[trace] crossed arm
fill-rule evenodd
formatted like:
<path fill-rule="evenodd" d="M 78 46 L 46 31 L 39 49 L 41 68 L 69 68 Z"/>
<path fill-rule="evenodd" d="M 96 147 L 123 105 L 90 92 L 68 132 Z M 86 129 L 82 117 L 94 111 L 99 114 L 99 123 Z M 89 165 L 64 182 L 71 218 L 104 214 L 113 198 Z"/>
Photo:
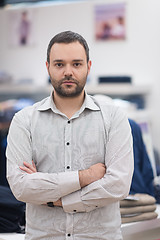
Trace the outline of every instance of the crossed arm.
<path fill-rule="evenodd" d="M 73 212 L 75 208 L 77 212 L 89 212 L 99 207 L 103 207 L 109 204 L 120 200 L 127 196 L 129 190 L 132 177 L 134 163 L 133 158 L 132 139 L 130 127 L 127 118 L 120 112 L 116 112 L 112 113 L 112 121 L 111 125 L 106 125 L 107 131 L 107 143 L 105 157 L 105 165 L 98 163 L 85 170 L 67 172 L 49 173 L 37 172 L 35 166 L 31 163 L 31 159 L 33 159 L 30 126 L 30 118 L 23 112 L 19 112 L 13 119 L 8 136 L 8 142 L 6 154 L 8 163 L 7 166 L 7 179 L 16 198 L 21 201 L 33 204 L 45 204 L 52 201 L 59 206 L 63 205 L 64 212 Z M 29 166 L 27 162 L 31 164 Z"/>
<path fill-rule="evenodd" d="M 101 163 L 98 163 L 91 166 L 91 167 L 85 170 L 80 170 L 79 173 L 79 180 L 81 188 L 82 188 L 100 179 L 105 175 L 106 171 L 106 167 L 105 165 Z M 32 160 L 32 164 L 26 163 L 28 162 L 23 162 L 24 166 L 20 166 L 20 169 L 25 172 L 29 174 L 32 174 L 37 172 L 37 170 L 34 162 Z M 59 200 L 58 200 L 53 204 L 56 206 L 62 207 L 62 203 L 60 198 Z"/>

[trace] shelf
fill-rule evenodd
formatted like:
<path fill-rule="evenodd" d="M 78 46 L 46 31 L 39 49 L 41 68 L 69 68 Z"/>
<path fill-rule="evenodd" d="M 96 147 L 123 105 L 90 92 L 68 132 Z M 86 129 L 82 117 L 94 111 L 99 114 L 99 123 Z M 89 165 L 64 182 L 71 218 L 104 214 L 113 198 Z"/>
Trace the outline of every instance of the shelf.
<path fill-rule="evenodd" d="M 51 85 L 45 86 L 28 85 L 0 85 L 0 94 L 24 94 L 22 93 L 27 94 L 34 94 L 42 92 L 46 93 L 50 93 L 51 89 L 52 91 L 52 87 Z"/>
<path fill-rule="evenodd" d="M 151 86 L 137 86 L 129 84 L 101 84 L 97 85 L 86 85 L 85 89 L 86 89 L 89 94 L 105 94 L 111 96 L 121 96 L 140 95 L 144 95 L 149 94 L 151 88 L 149 87 Z M 50 85 L 46 86 L 26 85 L 0 85 L 0 94 L 11 94 L 9 93 L 16 94 L 24 94 L 22 93 L 29 94 L 34 94 L 43 92 L 44 93 L 50 93 L 52 89 L 52 86 Z"/>
<path fill-rule="evenodd" d="M 86 89 L 88 93 L 93 94 L 103 94 L 115 96 L 120 95 L 120 96 L 139 95 L 145 95 L 150 93 L 151 87 L 149 86 L 141 86 L 143 85 L 137 86 L 130 84 L 100 84 L 96 86 L 86 85 Z"/>
<path fill-rule="evenodd" d="M 121 228 L 123 236 L 130 235 L 146 231 L 154 229 L 159 228 L 160 224 L 160 206 L 158 203 L 156 211 L 158 215 L 158 218 L 151 220 L 142 221 L 130 223 L 124 224 L 123 223 Z"/>

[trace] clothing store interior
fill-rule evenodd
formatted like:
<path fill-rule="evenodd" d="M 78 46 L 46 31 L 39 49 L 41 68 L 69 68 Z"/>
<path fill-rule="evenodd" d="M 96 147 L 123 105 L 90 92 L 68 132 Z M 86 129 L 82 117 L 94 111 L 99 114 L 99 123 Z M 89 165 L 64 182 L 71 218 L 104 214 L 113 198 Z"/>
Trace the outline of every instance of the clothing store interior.
<path fill-rule="evenodd" d="M 69 30 L 81 34 L 86 40 L 89 46 L 92 66 L 86 82 L 85 91 L 89 94 L 95 96 L 103 101 L 109 101 L 120 108 L 127 114 L 133 138 L 134 170 L 130 191 L 128 196 L 120 201 L 121 229 L 124 240 L 160 240 L 160 118 L 159 104 L 160 100 L 160 28 L 158 28 L 160 21 L 160 0 L 142 0 L 66 0 L 62 1 L 56 0 L 49 1 L 4 0 L 0 2 L 0 240 L 25 240 L 25 214 L 26 204 L 17 200 L 11 191 L 6 176 L 6 157 L 7 137 L 10 124 L 15 113 L 28 106 L 32 105 L 50 95 L 52 88 L 46 67 L 46 54 L 48 43 L 53 36 L 60 32 Z"/>

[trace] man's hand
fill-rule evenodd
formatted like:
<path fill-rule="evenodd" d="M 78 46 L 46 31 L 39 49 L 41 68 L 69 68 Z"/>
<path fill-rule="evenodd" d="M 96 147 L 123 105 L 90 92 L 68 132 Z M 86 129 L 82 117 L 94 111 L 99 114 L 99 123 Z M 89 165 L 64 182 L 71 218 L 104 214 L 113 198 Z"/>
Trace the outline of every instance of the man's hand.
<path fill-rule="evenodd" d="M 60 198 L 59 200 L 58 200 L 55 202 L 53 202 L 54 206 L 61 207 L 62 207 L 62 202 Z"/>
<path fill-rule="evenodd" d="M 25 162 L 23 162 L 24 166 L 20 166 L 19 168 L 25 172 L 29 174 L 31 174 L 37 172 L 37 170 L 34 162 L 33 161 L 32 159 L 32 164 Z"/>
<path fill-rule="evenodd" d="M 95 181 L 96 181 L 102 178 L 106 172 L 106 167 L 105 165 L 101 163 L 96 163 L 98 164 L 93 165 L 88 169 L 79 171 L 79 176 L 80 186 L 83 187 L 84 187 Z"/>

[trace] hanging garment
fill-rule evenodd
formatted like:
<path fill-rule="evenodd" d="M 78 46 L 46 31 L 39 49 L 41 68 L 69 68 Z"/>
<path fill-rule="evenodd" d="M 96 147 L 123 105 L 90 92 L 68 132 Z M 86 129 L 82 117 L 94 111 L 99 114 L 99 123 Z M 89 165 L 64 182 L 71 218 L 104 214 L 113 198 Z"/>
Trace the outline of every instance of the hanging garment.
<path fill-rule="evenodd" d="M 6 178 L 6 158 L 5 154 L 7 142 L 7 135 L 8 131 L 7 130 L 3 130 L 3 132 L 1 129 L 0 134 L 0 185 L 4 186 L 8 186 L 9 188 L 8 182 Z"/>
<path fill-rule="evenodd" d="M 13 195 L 10 189 L 10 188 L 4 186 L 0 186 L 0 233 L 19 232 L 23 232 L 24 227 L 25 223 L 25 203 L 18 201 Z"/>
<path fill-rule="evenodd" d="M 154 192 L 153 179 L 154 178 L 153 173 L 152 167 L 150 162 L 149 157 L 147 153 L 146 148 L 143 141 L 142 134 L 141 130 L 138 124 L 134 121 L 130 119 L 129 118 L 129 122 L 132 130 L 133 141 L 134 161 L 134 172 L 132 180 L 132 182 L 130 190 L 130 194 L 141 193 L 145 193 L 154 196 Z"/>

